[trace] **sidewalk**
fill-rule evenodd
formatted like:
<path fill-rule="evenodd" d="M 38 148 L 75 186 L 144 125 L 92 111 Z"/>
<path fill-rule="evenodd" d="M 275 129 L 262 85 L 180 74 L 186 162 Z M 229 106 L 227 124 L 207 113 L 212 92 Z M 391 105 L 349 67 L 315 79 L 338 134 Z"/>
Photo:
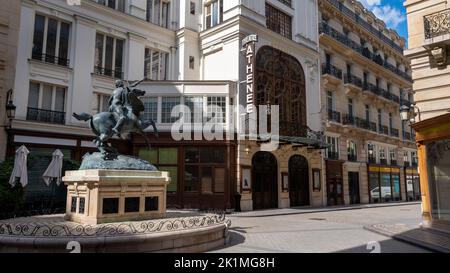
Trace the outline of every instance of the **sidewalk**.
<path fill-rule="evenodd" d="M 450 233 L 441 231 L 435 229 L 429 228 L 425 228 L 418 226 L 415 228 L 408 227 L 404 225 L 399 225 L 377 224 L 375 225 L 365 226 L 364 229 L 401 241 L 417 246 L 434 251 L 445 253 L 450 253 Z"/>
<path fill-rule="evenodd" d="M 299 214 L 316 213 L 325 212 L 340 211 L 362 209 L 379 208 L 384 207 L 403 206 L 416 205 L 422 202 L 396 202 L 394 203 L 372 204 L 348 205 L 344 206 L 322 207 L 318 208 L 308 207 L 299 207 L 280 209 L 260 210 L 256 211 L 240 212 L 232 212 L 231 215 L 233 217 L 266 217 L 275 216 L 292 215 Z"/>

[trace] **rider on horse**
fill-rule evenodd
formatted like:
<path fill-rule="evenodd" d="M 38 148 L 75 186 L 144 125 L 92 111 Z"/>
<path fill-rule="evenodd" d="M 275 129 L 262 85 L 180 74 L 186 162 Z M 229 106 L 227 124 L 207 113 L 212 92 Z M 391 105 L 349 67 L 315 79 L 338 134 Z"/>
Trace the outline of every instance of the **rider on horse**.
<path fill-rule="evenodd" d="M 145 92 L 134 88 L 142 82 L 142 80 L 132 85 L 130 85 L 131 89 L 124 86 L 124 82 L 121 80 L 117 80 L 115 84 L 116 88 L 113 93 L 109 101 L 109 111 L 114 115 L 116 122 L 116 126 L 112 129 L 114 133 L 120 136 L 121 134 L 122 128 L 125 123 L 127 119 L 136 121 L 140 127 L 141 123 L 139 117 L 139 113 L 145 110 L 143 103 L 137 97 L 144 95 Z"/>

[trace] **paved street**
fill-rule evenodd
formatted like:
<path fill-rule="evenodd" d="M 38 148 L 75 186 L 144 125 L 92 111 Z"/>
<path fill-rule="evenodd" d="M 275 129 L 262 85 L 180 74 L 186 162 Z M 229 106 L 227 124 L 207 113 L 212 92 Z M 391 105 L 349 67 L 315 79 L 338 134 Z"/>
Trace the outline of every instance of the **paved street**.
<path fill-rule="evenodd" d="M 267 217 L 261 216 L 256 217 L 241 215 L 235 215 L 228 217 L 232 220 L 231 235 L 231 246 L 213 252 L 218 253 L 242 252 L 247 253 L 282 252 L 320 253 L 335 252 L 346 252 L 369 253 L 367 246 L 369 242 L 379 242 L 382 253 L 406 253 L 429 252 L 424 249 L 392 239 L 364 229 L 364 226 L 375 224 L 405 225 L 413 230 L 420 222 L 420 204 L 381 207 L 295 214 L 274 216 L 277 210 L 267 211 Z"/>

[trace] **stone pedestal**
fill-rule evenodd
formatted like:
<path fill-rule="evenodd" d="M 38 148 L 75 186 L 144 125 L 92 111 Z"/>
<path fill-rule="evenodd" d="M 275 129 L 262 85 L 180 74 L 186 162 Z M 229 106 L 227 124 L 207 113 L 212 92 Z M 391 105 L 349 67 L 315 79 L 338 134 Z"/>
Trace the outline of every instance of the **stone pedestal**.
<path fill-rule="evenodd" d="M 65 220 L 71 221 L 83 224 L 94 225 L 105 223 L 131 221 L 141 221 L 164 217 L 166 212 L 166 190 L 170 180 L 168 172 L 151 171 L 119 170 L 80 170 L 80 171 L 68 171 L 63 179 L 68 188 Z"/>

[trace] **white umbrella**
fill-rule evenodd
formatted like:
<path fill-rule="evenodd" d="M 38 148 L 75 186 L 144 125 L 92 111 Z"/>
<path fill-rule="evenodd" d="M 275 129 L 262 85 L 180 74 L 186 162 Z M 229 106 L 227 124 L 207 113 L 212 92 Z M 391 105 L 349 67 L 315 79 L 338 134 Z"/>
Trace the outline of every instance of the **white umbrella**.
<path fill-rule="evenodd" d="M 58 148 L 52 155 L 52 160 L 47 169 L 43 175 L 43 178 L 48 187 L 53 179 L 57 179 L 56 180 L 58 187 L 61 183 L 62 170 L 63 160 L 64 155 L 63 154 Z"/>
<path fill-rule="evenodd" d="M 20 178 L 20 182 L 23 187 L 24 187 L 28 184 L 27 163 L 27 157 L 30 152 L 29 151 L 25 146 L 21 146 L 16 152 L 16 155 L 14 164 L 14 168 L 11 174 L 10 180 L 9 181 L 9 185 L 10 183 L 13 188 L 16 184 L 16 178 Z"/>

